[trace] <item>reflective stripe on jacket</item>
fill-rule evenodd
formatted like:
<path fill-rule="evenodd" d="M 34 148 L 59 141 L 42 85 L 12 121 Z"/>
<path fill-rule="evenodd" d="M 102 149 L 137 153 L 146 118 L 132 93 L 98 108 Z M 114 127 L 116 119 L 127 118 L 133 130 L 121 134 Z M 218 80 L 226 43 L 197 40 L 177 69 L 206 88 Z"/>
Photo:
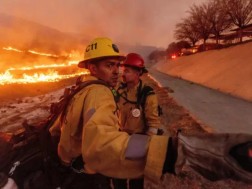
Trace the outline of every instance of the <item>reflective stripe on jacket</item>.
<path fill-rule="evenodd" d="M 154 179 L 159 179 L 161 176 L 166 154 L 168 140 L 168 136 L 154 136 L 147 139 L 145 138 L 129 136 L 126 132 L 119 132 L 119 119 L 116 111 L 117 107 L 115 103 L 114 98 L 109 88 L 101 85 L 93 84 L 85 88 L 75 95 L 70 103 L 64 124 L 61 127 L 61 135 L 58 147 L 58 153 L 62 161 L 70 165 L 71 160 L 81 155 L 82 155 L 85 164 L 84 168 L 87 173 L 99 173 L 110 177 L 119 178 L 136 178 L 144 175 Z M 134 145 L 129 145 L 133 143 L 128 141 L 132 140 L 139 141 L 138 149 L 146 149 L 141 151 L 142 154 L 137 155 L 138 151 Z M 91 76 L 87 78 L 89 80 L 97 78 Z"/>

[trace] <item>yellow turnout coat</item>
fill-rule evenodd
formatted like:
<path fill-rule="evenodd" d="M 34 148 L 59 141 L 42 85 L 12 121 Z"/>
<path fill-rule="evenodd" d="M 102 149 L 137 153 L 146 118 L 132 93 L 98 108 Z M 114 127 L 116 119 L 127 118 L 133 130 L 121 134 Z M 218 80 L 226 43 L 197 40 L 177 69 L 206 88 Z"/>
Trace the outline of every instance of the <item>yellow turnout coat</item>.
<path fill-rule="evenodd" d="M 118 103 L 119 108 L 121 113 L 120 112 L 121 128 L 122 130 L 130 134 L 137 133 L 147 134 L 150 135 L 157 134 L 158 128 L 160 128 L 161 122 L 160 124 L 160 119 L 158 111 L 158 100 L 156 94 L 152 94 L 148 95 L 144 104 L 145 107 L 143 111 L 143 107 L 140 105 L 138 108 L 137 101 L 137 95 L 145 86 L 145 84 L 140 81 L 135 87 L 131 89 L 127 89 L 127 87 L 122 84 L 120 88 L 119 86 L 118 92 L 120 95 L 120 99 Z M 139 110 L 140 114 L 136 116 L 135 110 Z M 138 89 L 141 88 L 141 90 Z"/>
<path fill-rule="evenodd" d="M 61 131 L 60 141 L 58 147 L 58 154 L 60 158 L 65 164 L 69 164 L 75 158 L 82 155 L 84 163 L 84 168 L 85 172 L 91 174 L 98 173 L 115 178 L 135 178 L 145 176 L 155 180 L 160 178 L 162 174 L 162 170 L 166 155 L 168 140 L 168 136 L 160 136 L 130 135 L 125 132 L 118 131 L 120 127 L 117 106 L 114 100 L 114 97 L 109 87 L 97 84 L 93 84 L 84 88 L 73 97 L 68 107 L 65 121 L 62 125 L 58 125 Z M 56 132 L 57 125 L 50 129 L 52 135 Z M 90 76 L 86 80 L 96 80 L 97 78 Z"/>

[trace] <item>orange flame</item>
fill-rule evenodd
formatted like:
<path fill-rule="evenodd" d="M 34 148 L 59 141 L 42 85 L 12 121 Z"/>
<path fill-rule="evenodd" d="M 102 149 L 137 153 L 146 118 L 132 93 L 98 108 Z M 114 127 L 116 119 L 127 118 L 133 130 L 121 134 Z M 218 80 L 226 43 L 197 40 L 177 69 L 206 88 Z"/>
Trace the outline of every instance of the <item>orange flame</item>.
<path fill-rule="evenodd" d="M 0 73 L 0 85 L 10 84 L 17 83 L 26 83 L 47 82 L 53 82 L 69 78 L 87 74 L 89 73 L 89 71 L 84 69 L 77 69 L 77 65 L 79 61 L 78 61 L 73 60 L 65 63 L 55 64 L 45 64 L 37 65 L 22 67 L 14 68 L 12 67 L 8 69 L 3 73 Z M 45 56 L 57 58 L 61 56 L 30 50 L 25 51 L 9 46 L 7 47 L 3 47 L 4 50 L 13 51 L 21 53 L 29 52 L 30 53 Z M 71 72 L 72 73 L 65 74 L 61 74 L 56 70 L 58 69 L 59 70 L 60 68 L 66 70 L 70 70 Z M 73 54 L 70 54 L 66 56 L 69 57 L 78 57 Z M 20 74 L 19 75 L 14 73 L 16 72 Z M 24 73 L 25 70 L 28 73 Z"/>
<path fill-rule="evenodd" d="M 40 52 L 33 50 L 27 50 L 28 53 L 29 51 L 29 53 L 38 55 L 42 56 L 53 57 L 57 58 L 59 57 L 58 55 L 46 53 Z M 25 51 L 9 46 L 7 47 L 4 47 L 1 49 L 9 51 L 21 52 L 20 53 L 25 52 Z"/>
<path fill-rule="evenodd" d="M 27 51 L 33 54 L 41 55 L 42 56 L 55 57 L 60 57 L 57 55 L 51 54 L 39 52 L 33 50 L 29 50 Z"/>
<path fill-rule="evenodd" d="M 24 67 L 16 68 L 10 68 L 7 70 L 30 70 L 44 68 L 53 68 L 66 67 L 74 65 L 77 65 L 79 61 L 69 61 L 68 63 L 54 64 L 42 65 L 44 64 L 40 65 L 37 65 Z"/>
<path fill-rule="evenodd" d="M 10 47 L 3 47 L 4 50 L 10 51 L 21 52 L 19 53 L 23 52 L 25 51 L 23 51 L 15 48 L 8 46 Z"/>
<path fill-rule="evenodd" d="M 74 74 L 60 75 L 59 75 L 57 71 L 49 71 L 46 73 L 34 73 L 30 75 L 25 73 L 24 74 L 23 73 L 21 78 L 15 78 L 13 74 L 11 74 L 9 70 L 5 71 L 5 73 L 1 74 L 0 75 L 0 85 L 10 84 L 17 83 L 23 83 L 23 84 L 27 83 L 46 82 L 55 82 L 60 80 L 74 77 L 82 75 L 85 75 L 89 73 L 88 71 L 79 72 Z"/>

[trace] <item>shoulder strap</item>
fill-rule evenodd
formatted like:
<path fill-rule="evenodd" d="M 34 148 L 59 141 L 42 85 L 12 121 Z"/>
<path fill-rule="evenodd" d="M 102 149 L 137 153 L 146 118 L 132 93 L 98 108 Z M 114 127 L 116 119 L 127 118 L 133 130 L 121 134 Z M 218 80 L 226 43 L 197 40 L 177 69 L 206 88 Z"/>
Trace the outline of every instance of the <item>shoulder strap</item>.
<path fill-rule="evenodd" d="M 144 110 L 145 103 L 148 96 L 151 95 L 155 94 L 155 93 L 152 87 L 148 86 L 145 85 L 138 93 L 137 96 L 137 104 L 142 106 L 143 110 Z"/>
<path fill-rule="evenodd" d="M 121 84 L 120 82 L 120 85 L 117 90 L 118 99 L 118 101 L 120 97 L 124 99 L 125 101 L 125 103 L 136 104 L 137 104 L 137 101 L 132 101 L 127 98 L 126 91 L 121 92 L 121 90 L 125 89 L 127 86 L 127 84 L 122 82 Z M 116 102 L 118 102 L 117 100 Z"/>
<path fill-rule="evenodd" d="M 108 84 L 104 81 L 100 80 L 89 80 L 91 81 L 86 81 L 81 83 L 74 89 L 70 92 L 70 94 L 65 97 L 64 101 L 65 101 L 60 108 L 61 111 L 58 112 L 58 116 L 62 111 L 61 118 L 60 116 L 61 123 L 63 121 L 66 115 L 67 109 L 67 107 L 70 101 L 74 96 L 75 95 L 79 92 L 84 88 L 92 84 L 98 84 L 106 86 L 109 88 L 110 88 Z M 112 93 L 115 98 L 115 95 L 112 91 Z"/>
<path fill-rule="evenodd" d="M 147 132 L 147 131 L 149 127 L 147 123 L 146 117 L 145 114 L 145 106 L 146 100 L 149 95 L 151 95 L 155 94 L 155 93 L 152 87 L 151 87 L 147 85 L 143 86 L 143 87 L 141 91 L 139 91 L 137 98 L 137 106 L 140 107 L 141 105 L 142 109 L 143 118 L 144 126 L 144 133 Z"/>
<path fill-rule="evenodd" d="M 143 114 L 144 113 L 146 100 L 149 95 L 151 95 L 155 94 L 154 89 L 152 87 L 148 86 L 144 86 L 141 92 L 140 97 L 139 104 L 140 102 L 139 106 L 140 104 L 143 110 Z M 158 105 L 158 115 L 161 116 L 163 114 L 162 109 L 160 105 Z"/>

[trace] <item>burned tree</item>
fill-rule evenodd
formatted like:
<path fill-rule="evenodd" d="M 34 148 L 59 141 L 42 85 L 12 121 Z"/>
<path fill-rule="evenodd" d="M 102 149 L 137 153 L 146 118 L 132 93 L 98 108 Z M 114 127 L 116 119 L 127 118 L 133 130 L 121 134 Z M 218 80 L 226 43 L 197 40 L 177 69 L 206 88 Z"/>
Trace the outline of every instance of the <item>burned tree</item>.
<path fill-rule="evenodd" d="M 212 24 L 209 22 L 210 12 L 210 7 L 206 4 L 202 4 L 198 6 L 194 4 L 195 5 L 191 6 L 189 12 L 191 17 L 193 21 L 193 23 L 195 30 L 203 41 L 203 45 L 205 46 L 206 41 L 211 33 L 212 28 Z"/>
<path fill-rule="evenodd" d="M 219 5 L 219 0 L 211 0 L 211 1 L 203 5 L 205 8 L 206 10 L 208 7 L 208 12 L 209 16 L 207 16 L 208 20 L 211 24 L 212 30 L 211 28 L 211 32 L 214 36 L 216 40 L 216 44 L 220 43 L 219 42 L 219 39 L 221 35 L 222 32 L 230 28 L 232 23 L 231 20 L 228 15 L 227 11 L 223 10 L 224 9 L 220 6 Z"/>
<path fill-rule="evenodd" d="M 221 5 L 223 10 L 225 10 L 228 14 L 233 24 L 239 28 L 238 33 L 238 37 L 239 35 L 240 42 L 242 42 L 242 37 L 243 29 L 245 26 L 249 24 L 252 19 L 252 0 L 218 0 L 218 4 L 220 4 Z"/>
<path fill-rule="evenodd" d="M 200 38 L 200 36 L 198 32 L 195 29 L 194 23 L 191 17 L 189 18 L 183 19 L 182 22 L 181 22 L 176 25 L 176 29 L 174 34 L 176 39 L 179 40 L 187 40 L 191 42 L 192 46 L 195 46 L 196 42 L 198 42 Z"/>

